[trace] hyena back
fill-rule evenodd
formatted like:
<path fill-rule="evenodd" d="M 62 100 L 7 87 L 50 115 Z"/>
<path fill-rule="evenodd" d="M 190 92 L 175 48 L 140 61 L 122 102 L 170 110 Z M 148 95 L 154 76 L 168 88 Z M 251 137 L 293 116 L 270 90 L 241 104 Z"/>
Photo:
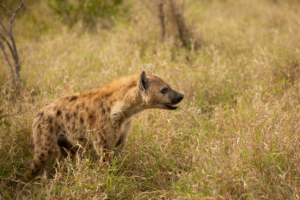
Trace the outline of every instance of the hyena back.
<path fill-rule="evenodd" d="M 178 106 L 177 104 L 183 99 L 184 95 L 172 90 L 170 86 L 157 76 L 150 74 L 146 74 L 144 70 L 141 75 L 134 75 L 126 78 L 122 78 L 117 81 L 106 85 L 102 88 L 74 94 L 58 100 L 41 109 L 36 116 L 33 123 L 34 156 L 29 171 L 24 175 L 27 181 L 33 179 L 44 166 L 52 153 L 56 144 L 60 147 L 60 154 L 61 158 L 67 157 L 67 151 L 72 152 L 72 148 L 77 144 L 85 146 L 87 142 L 86 129 L 97 130 L 92 132 L 90 144 L 99 156 L 103 155 L 103 152 L 115 150 L 118 154 L 124 149 L 131 128 L 132 118 L 134 115 L 147 109 L 155 108 L 160 109 L 175 110 Z"/>

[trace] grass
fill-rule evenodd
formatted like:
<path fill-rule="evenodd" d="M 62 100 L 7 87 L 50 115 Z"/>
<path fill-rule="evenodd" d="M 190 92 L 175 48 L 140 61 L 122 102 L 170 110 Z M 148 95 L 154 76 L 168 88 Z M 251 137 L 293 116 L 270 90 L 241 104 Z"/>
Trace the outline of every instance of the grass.
<path fill-rule="evenodd" d="M 300 20 L 298 12 L 300 5 L 297 1 L 269 0 L 238 1 L 228 0 L 199 1 L 193 0 L 187 1 L 184 15 L 187 24 L 202 41 L 201 50 L 188 50 L 181 48 L 172 32 L 174 27 L 167 25 L 167 36 L 164 44 L 160 43 L 159 23 L 141 2 L 128 1 L 124 3 L 131 9 L 109 29 L 102 29 L 101 25 L 92 31 L 86 31 L 79 22 L 74 28 L 69 28 L 59 22 L 44 2 L 30 4 L 20 18 L 16 19 L 14 30 L 22 65 L 21 75 L 24 87 L 18 96 L 14 96 L 9 87 L 9 71 L 3 56 L 0 57 L 0 113 L 15 113 L 21 104 L 22 114 L 4 119 L 0 122 L 0 199 L 248 199 L 299 199 L 300 189 L 300 153 L 299 149 L 300 133 L 299 120 L 300 82 L 299 39 Z M 116 159 L 111 166 L 95 161 L 85 154 L 82 159 L 68 160 L 60 164 L 55 174 L 52 166 L 57 162 L 58 148 L 47 165 L 41 179 L 25 184 L 19 180 L 28 167 L 25 162 L 32 158 L 31 126 L 33 118 L 39 109 L 58 98 L 71 93 L 99 87 L 121 76 L 125 76 L 146 70 L 153 66 L 154 73 L 166 80 L 174 89 L 185 94 L 185 98 L 177 111 L 149 110 L 136 117 L 126 149 L 124 157 Z"/>

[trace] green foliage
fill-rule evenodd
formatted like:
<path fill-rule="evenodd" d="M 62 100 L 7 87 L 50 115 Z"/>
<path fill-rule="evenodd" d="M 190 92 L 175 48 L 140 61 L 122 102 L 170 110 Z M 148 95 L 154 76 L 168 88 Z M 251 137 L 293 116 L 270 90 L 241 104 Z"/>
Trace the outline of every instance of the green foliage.
<path fill-rule="evenodd" d="M 85 27 L 91 28 L 94 27 L 97 22 L 109 21 L 110 20 L 120 13 L 120 6 L 124 0 L 62 0 L 64 1 L 58 0 L 48 0 L 48 4 L 53 11 L 59 16 L 63 23 L 64 23 L 71 27 L 75 25 L 78 21 L 82 21 Z"/>
<path fill-rule="evenodd" d="M 21 4 L 21 0 L 0 0 L 0 21 L 2 21 L 2 24 L 5 18 L 7 20 L 10 19 L 12 15 L 20 5 Z M 24 15 L 27 11 L 28 10 L 27 7 L 32 5 L 36 3 L 38 1 L 26 1 L 23 7 L 19 11 L 17 15 L 17 17 L 20 17 Z"/>

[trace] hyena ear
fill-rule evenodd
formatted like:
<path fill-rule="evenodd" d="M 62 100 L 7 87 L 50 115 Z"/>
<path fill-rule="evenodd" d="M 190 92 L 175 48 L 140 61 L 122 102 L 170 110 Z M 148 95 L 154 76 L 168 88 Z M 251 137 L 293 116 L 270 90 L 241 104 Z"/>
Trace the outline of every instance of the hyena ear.
<path fill-rule="evenodd" d="M 139 85 L 139 89 L 144 92 L 149 88 L 149 79 L 148 79 L 145 71 L 143 71 L 141 75 L 139 80 L 139 84 L 137 85 Z"/>

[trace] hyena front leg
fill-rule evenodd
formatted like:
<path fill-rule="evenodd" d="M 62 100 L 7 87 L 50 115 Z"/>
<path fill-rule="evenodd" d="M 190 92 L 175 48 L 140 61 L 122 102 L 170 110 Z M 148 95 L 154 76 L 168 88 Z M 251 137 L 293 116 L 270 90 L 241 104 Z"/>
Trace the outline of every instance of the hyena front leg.
<path fill-rule="evenodd" d="M 124 125 L 120 134 L 120 136 L 117 141 L 114 147 L 115 148 L 114 151 L 115 151 L 114 154 L 115 157 L 120 155 L 124 149 L 128 139 L 128 135 L 129 136 L 132 124 L 132 120 L 129 121 L 125 124 Z"/>
<path fill-rule="evenodd" d="M 92 144 L 93 148 L 96 153 L 96 155 L 98 158 L 99 160 L 102 157 L 104 160 L 105 162 L 105 154 L 107 151 L 106 138 L 106 134 L 105 136 L 102 132 L 100 133 L 95 133 L 94 137 L 93 138 Z"/>
<path fill-rule="evenodd" d="M 113 155 L 113 151 L 116 143 L 118 139 L 118 133 L 115 129 L 111 129 L 109 130 L 105 130 L 97 133 L 97 135 L 95 135 L 95 138 L 93 142 L 94 149 L 99 157 L 101 158 L 102 157 L 105 162 L 109 162 L 112 161 Z"/>

